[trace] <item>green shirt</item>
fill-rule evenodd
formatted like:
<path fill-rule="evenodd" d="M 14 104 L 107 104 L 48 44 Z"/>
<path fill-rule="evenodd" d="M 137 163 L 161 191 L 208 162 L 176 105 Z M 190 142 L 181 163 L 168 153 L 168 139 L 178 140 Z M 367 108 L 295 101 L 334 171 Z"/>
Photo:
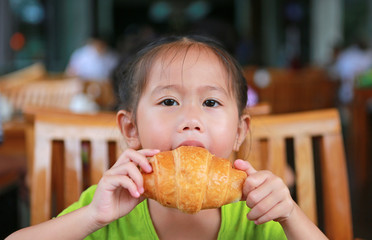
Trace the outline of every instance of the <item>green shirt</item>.
<path fill-rule="evenodd" d="M 221 226 L 218 235 L 218 239 L 253 239 L 261 240 L 268 239 L 272 240 L 279 239 L 287 239 L 282 228 L 279 223 L 272 221 L 261 225 L 257 225 L 253 222 L 248 220 L 246 215 L 249 211 L 249 209 L 244 202 L 239 202 L 230 204 L 221 207 Z M 127 215 L 113 222 L 91 234 L 86 239 L 149 239 L 159 239 L 151 220 L 146 199 L 138 205 Z M 76 202 L 63 211 L 59 216 L 66 214 L 87 205 L 91 202 L 96 188 L 96 184 L 83 192 L 78 202 Z"/>

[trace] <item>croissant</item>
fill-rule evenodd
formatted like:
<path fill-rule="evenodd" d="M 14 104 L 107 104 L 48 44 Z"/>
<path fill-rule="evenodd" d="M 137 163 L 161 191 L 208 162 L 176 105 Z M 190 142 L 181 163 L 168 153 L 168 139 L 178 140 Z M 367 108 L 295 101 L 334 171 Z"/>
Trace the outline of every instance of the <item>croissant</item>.
<path fill-rule="evenodd" d="M 241 200 L 243 182 L 247 176 L 244 171 L 233 169 L 229 160 L 217 157 L 213 155 L 207 150 L 201 147 L 183 146 L 171 151 L 162 152 L 152 157 L 149 161 L 154 171 L 150 173 L 143 173 L 145 191 L 144 196 L 155 200 L 165 206 L 176 208 L 186 213 L 197 213 L 202 209 L 217 208 L 229 203 Z"/>

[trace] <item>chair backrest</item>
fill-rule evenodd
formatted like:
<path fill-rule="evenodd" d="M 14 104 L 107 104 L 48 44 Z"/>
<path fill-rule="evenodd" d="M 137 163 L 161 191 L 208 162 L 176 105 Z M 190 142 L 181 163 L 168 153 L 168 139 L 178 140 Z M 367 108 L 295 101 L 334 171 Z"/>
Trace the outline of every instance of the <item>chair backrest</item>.
<path fill-rule="evenodd" d="M 250 106 L 246 108 L 246 112 L 251 116 L 266 115 L 271 113 L 271 104 L 270 104 L 266 102 L 261 102 L 254 105 Z"/>
<path fill-rule="evenodd" d="M 320 226 L 330 239 L 351 239 L 353 234 L 348 184 L 344 150 L 339 117 L 337 110 L 331 109 L 299 113 L 255 116 L 251 120 L 250 133 L 237 154 L 238 158 L 249 160 L 258 169 L 267 169 L 284 178 L 285 166 L 289 165 L 294 168 L 296 177 L 295 186 L 295 198 L 299 205 L 311 220 Z M 113 157 L 115 162 L 117 157 L 126 147 L 115 122 L 115 114 L 111 113 L 87 114 L 76 114 L 61 112 L 47 112 L 37 111 L 28 115 L 34 129 L 27 137 L 33 141 L 34 151 L 31 171 L 31 224 L 36 224 L 51 218 L 51 212 L 53 187 L 57 190 L 63 189 L 63 201 L 61 205 L 62 209 L 77 200 L 84 187 L 83 180 L 84 165 L 82 159 L 82 152 L 91 156 L 89 161 L 87 185 L 96 184 L 110 164 L 110 152 L 115 152 Z M 58 185 L 52 185 L 52 179 L 59 177 L 53 174 L 64 173 Z M 52 174 L 52 160 L 59 170 Z M 90 142 L 88 150 L 83 151 L 86 142 Z M 107 142 L 116 143 L 111 145 Z"/>
<path fill-rule="evenodd" d="M 51 218 L 53 214 L 52 205 L 56 208 L 55 213 L 57 213 L 78 199 L 85 186 L 93 184 L 97 184 L 104 171 L 108 169 L 111 162 L 115 161 L 122 150 L 126 148 L 125 143 L 116 124 L 116 118 L 114 113 L 77 114 L 60 111 L 53 112 L 47 111 L 27 112 L 27 116 L 31 129 L 27 136 L 28 145 L 33 146 L 33 156 L 29 162 L 30 168 L 29 170 L 31 182 L 31 224 L 33 225 L 47 220 Z M 52 203 L 53 198 L 58 203 Z M 53 172 L 53 168 L 58 170 Z"/>
<path fill-rule="evenodd" d="M 40 80 L 7 89 L 6 91 L 2 93 L 4 95 L 17 111 L 23 111 L 26 107 L 31 106 L 47 107 L 52 108 L 56 108 L 69 109 L 72 98 L 78 94 L 83 92 L 83 84 L 78 79 L 72 78 L 63 78 L 61 79 L 48 79 Z"/>
<path fill-rule="evenodd" d="M 0 92 L 4 92 L 11 88 L 23 85 L 41 79 L 47 75 L 47 72 L 44 65 L 41 63 L 36 63 L 29 66 L 19 70 L 10 73 L 5 75 L 0 76 Z"/>
<path fill-rule="evenodd" d="M 270 104 L 274 114 L 281 113 L 286 113 L 319 109 L 323 109 L 335 107 L 337 102 L 337 93 L 339 86 L 339 82 L 331 80 L 328 73 L 324 69 L 315 67 L 308 67 L 296 70 L 280 68 L 266 68 L 266 74 L 257 74 L 258 67 L 245 67 L 244 74 L 248 84 L 255 89 L 259 97 L 260 101 L 266 102 Z"/>
<path fill-rule="evenodd" d="M 309 218 L 321 228 L 330 239 L 352 239 L 353 234 L 350 199 L 343 141 L 339 117 L 337 110 L 332 109 L 287 114 L 255 116 L 251 119 L 250 132 L 237 155 L 238 158 L 247 160 L 258 169 L 268 169 L 284 179 L 286 165 L 293 166 L 295 174 L 295 181 L 294 198 Z"/>

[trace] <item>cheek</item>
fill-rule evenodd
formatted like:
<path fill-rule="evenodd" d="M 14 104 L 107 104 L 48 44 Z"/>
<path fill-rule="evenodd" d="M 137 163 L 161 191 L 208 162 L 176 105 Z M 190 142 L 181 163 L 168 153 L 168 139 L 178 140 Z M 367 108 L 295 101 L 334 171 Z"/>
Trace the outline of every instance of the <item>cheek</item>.
<path fill-rule="evenodd" d="M 237 136 L 238 122 L 235 118 L 230 118 L 229 117 L 230 121 L 227 120 L 223 121 L 213 121 L 215 122 L 209 126 L 212 128 L 210 132 L 214 133 L 211 137 L 211 152 L 218 156 L 227 158 L 230 154 L 233 149 L 236 139 Z"/>
<path fill-rule="evenodd" d="M 139 112 L 137 122 L 138 132 L 141 144 L 143 148 L 160 148 L 163 143 L 163 139 L 166 139 L 169 134 L 170 128 L 169 124 L 167 124 L 167 119 L 161 114 L 156 114 L 150 111 L 143 112 Z"/>
<path fill-rule="evenodd" d="M 227 136 L 235 135 L 238 128 L 239 120 L 235 111 L 226 111 L 228 112 L 223 112 L 217 115 L 211 116 L 209 120 L 210 126 L 216 129 L 214 130 L 220 134 L 224 134 Z"/>

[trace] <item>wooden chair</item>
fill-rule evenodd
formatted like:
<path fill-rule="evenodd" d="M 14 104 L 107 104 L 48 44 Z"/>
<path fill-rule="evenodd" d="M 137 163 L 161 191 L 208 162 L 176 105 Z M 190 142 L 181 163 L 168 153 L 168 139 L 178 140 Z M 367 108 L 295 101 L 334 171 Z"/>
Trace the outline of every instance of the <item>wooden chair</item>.
<path fill-rule="evenodd" d="M 29 160 L 31 185 L 31 224 L 33 225 L 47 220 L 52 217 L 52 206 L 56 206 L 55 214 L 57 213 L 78 199 L 85 186 L 98 183 L 104 171 L 109 168 L 110 162 L 114 162 L 125 147 L 126 147 L 116 124 L 116 118 L 114 113 L 77 114 L 60 111 L 53 112 L 47 111 L 28 111 L 27 116 L 31 129 L 28 133 L 28 141 L 29 149 L 34 149 L 32 159 Z M 84 152 L 88 157 L 88 164 L 84 164 L 82 158 Z M 52 203 L 53 198 L 57 203 Z M 52 171 L 57 167 L 57 171 Z"/>
<path fill-rule="evenodd" d="M 31 106 L 47 107 L 52 108 L 56 108 L 69 109 L 72 98 L 78 94 L 83 92 L 83 86 L 81 82 L 77 79 L 73 78 L 62 78 L 60 79 L 48 79 L 40 80 L 32 82 L 18 86 L 9 88 L 1 94 L 8 99 L 8 101 L 12 104 L 16 111 L 22 112 L 26 107 Z"/>
<path fill-rule="evenodd" d="M 238 158 L 248 160 L 256 169 L 268 169 L 284 179 L 286 163 L 292 165 L 295 171 L 295 198 L 299 205 L 309 218 L 321 228 L 330 239 L 352 239 L 353 235 L 350 199 L 344 149 L 338 112 L 334 109 L 323 110 L 277 115 L 266 115 L 253 117 L 250 126 L 250 133 L 237 154 Z"/>
<path fill-rule="evenodd" d="M 248 160 L 258 169 L 267 169 L 284 178 L 284 172 L 286 164 L 293 165 L 296 175 L 295 198 L 299 205 L 311 220 L 320 226 L 330 239 L 352 239 L 353 233 L 346 167 L 338 112 L 332 109 L 290 114 L 253 116 L 251 123 L 251 132 L 237 154 L 239 158 Z M 115 149 L 120 149 L 119 143 L 124 143 L 116 126 L 114 114 L 83 115 L 59 113 L 35 113 L 30 116 L 33 123 L 33 130 L 35 150 L 33 166 L 31 170 L 32 177 L 31 188 L 31 225 L 50 219 L 51 215 L 52 183 L 52 166 L 50 158 L 63 155 L 62 159 L 54 159 L 52 163 L 59 163 L 59 172 L 64 172 L 64 182 L 54 189 L 64 189 L 64 195 L 63 208 L 77 200 L 83 188 L 83 164 L 81 158 L 81 146 L 83 141 L 91 141 L 90 148 L 91 162 L 89 184 L 96 184 L 109 165 L 108 155 L 111 151 L 107 141 L 116 143 Z M 291 156 L 288 146 L 292 144 L 294 163 L 287 163 L 287 158 Z M 60 141 L 64 142 L 64 147 L 54 145 Z M 53 155 L 53 150 L 60 150 L 65 149 L 61 152 Z M 114 160 L 122 150 L 116 150 Z M 321 185 L 320 192 L 318 185 L 319 181 Z"/>
<path fill-rule="evenodd" d="M 0 76 L 0 94 L 7 99 L 14 109 L 15 112 L 22 112 L 27 106 L 33 106 L 68 109 L 72 98 L 78 94 L 83 93 L 84 89 L 83 83 L 77 78 L 68 76 L 61 74 L 49 74 L 42 63 L 36 63 L 27 67 L 5 75 Z"/>
<path fill-rule="evenodd" d="M 0 76 L 0 92 L 4 92 L 12 88 L 36 81 L 43 78 L 47 75 L 47 72 L 44 65 L 41 63 L 36 63 L 29 66 L 19 70 L 10 73 L 5 75 Z"/>
<path fill-rule="evenodd" d="M 260 86 L 254 78 L 258 68 L 253 66 L 248 66 L 244 68 L 244 75 L 250 87 L 256 90 L 259 97 L 260 101 L 266 102 L 270 104 L 272 109 L 272 113 L 284 113 L 331 108 L 336 106 L 337 100 L 337 91 L 339 87 L 339 82 L 331 80 L 327 72 L 323 69 L 315 67 L 308 67 L 296 70 L 277 68 L 266 68 L 268 75 L 269 73 L 270 81 L 267 86 Z"/>
<path fill-rule="evenodd" d="M 250 114 L 248 115 L 253 116 L 266 115 L 271 113 L 271 105 L 269 103 L 265 102 L 261 102 L 254 105 L 250 106 L 245 110 Z"/>

